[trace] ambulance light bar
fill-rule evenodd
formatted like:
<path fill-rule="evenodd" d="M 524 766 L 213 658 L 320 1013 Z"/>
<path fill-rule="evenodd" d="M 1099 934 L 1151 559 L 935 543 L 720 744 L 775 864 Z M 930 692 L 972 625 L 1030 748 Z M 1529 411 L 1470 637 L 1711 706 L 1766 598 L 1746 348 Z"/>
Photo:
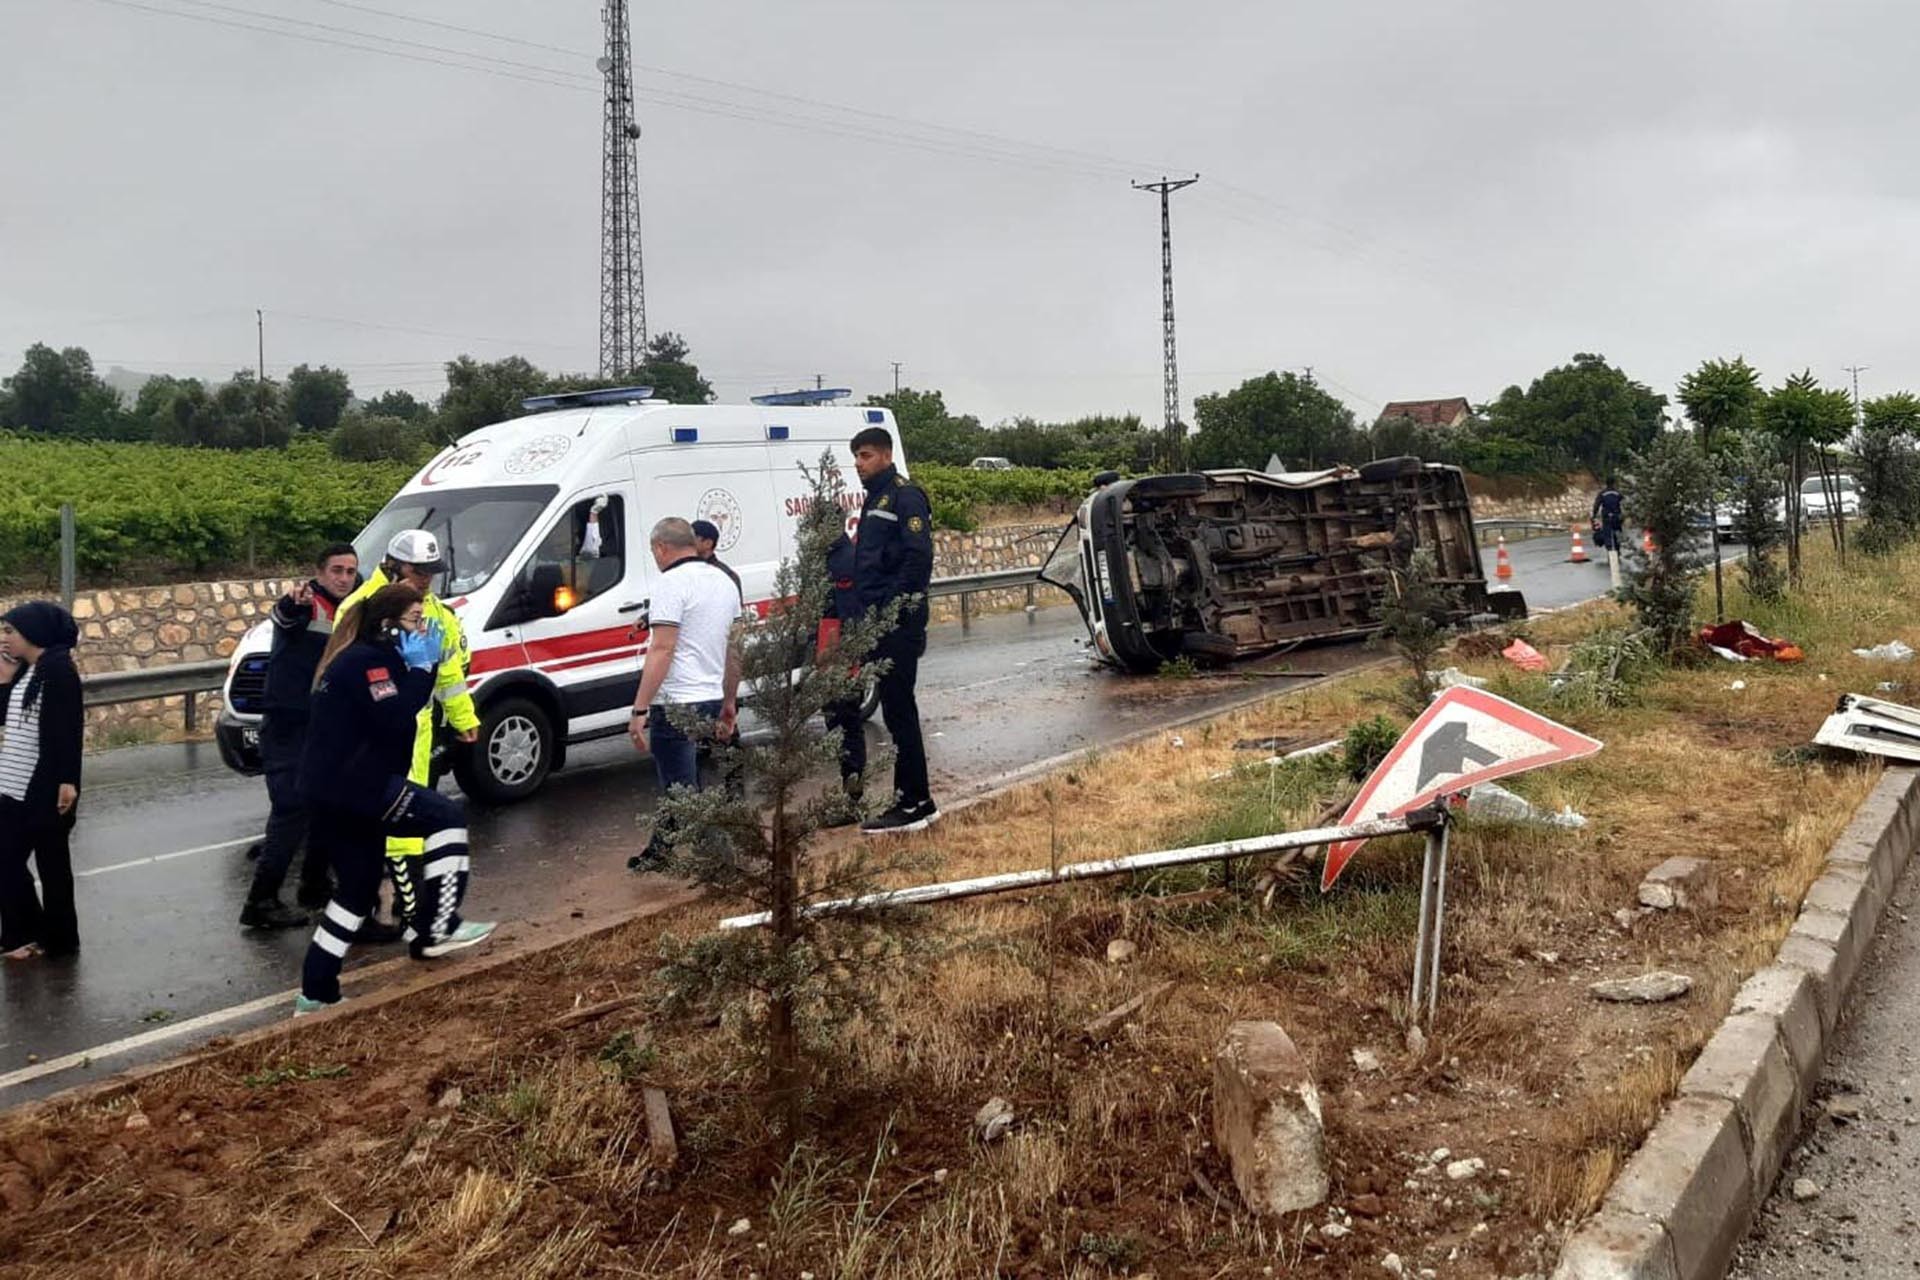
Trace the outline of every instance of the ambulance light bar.
<path fill-rule="evenodd" d="M 615 388 L 601 388 L 522 398 L 521 407 L 531 414 L 565 408 L 634 403 L 651 399 L 654 388 L 638 386 Z"/>
<path fill-rule="evenodd" d="M 803 406 L 825 404 L 849 396 L 853 393 L 849 387 L 828 389 L 808 389 L 751 397 L 753 404 L 764 406 Z"/>

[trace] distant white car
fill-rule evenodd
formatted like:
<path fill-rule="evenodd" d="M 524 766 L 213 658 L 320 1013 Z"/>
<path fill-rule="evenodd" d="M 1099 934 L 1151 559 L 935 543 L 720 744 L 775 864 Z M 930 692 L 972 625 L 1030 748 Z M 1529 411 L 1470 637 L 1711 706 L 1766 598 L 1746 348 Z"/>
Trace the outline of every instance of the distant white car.
<path fill-rule="evenodd" d="M 1830 518 L 1829 495 L 1819 476 L 1804 480 L 1799 491 L 1803 516 L 1808 520 L 1822 520 Z M 1838 514 L 1844 518 L 1857 516 L 1860 511 L 1860 497 L 1852 476 L 1841 475 L 1836 479 Z"/>
<path fill-rule="evenodd" d="M 993 471 L 1014 469 L 1014 465 L 1008 458 L 996 456 L 987 456 L 974 458 L 969 465 L 970 469 Z"/>

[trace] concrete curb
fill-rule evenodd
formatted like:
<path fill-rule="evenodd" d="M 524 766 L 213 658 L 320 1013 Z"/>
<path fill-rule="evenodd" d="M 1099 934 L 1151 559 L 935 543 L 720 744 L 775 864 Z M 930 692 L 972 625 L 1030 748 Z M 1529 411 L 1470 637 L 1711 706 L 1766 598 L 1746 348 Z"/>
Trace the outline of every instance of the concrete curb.
<path fill-rule="evenodd" d="M 1601 1208 L 1567 1242 L 1553 1280 L 1721 1280 L 1759 1207 L 1773 1186 L 1796 1133 L 1800 1111 L 1820 1073 L 1829 1039 L 1867 954 L 1880 918 L 1920 836 L 1920 768 L 1889 768 L 1828 852 L 1823 873 L 1810 888 L 1774 963 L 1752 975 L 1736 994 L 1729 1014 L 1683 1079 L 1676 1097 L 1616 1179 Z"/>

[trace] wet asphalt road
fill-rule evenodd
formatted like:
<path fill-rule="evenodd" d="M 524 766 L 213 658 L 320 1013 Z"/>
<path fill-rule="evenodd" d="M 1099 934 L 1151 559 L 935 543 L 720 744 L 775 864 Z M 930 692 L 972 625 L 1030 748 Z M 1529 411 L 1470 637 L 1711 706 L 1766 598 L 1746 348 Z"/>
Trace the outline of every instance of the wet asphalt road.
<path fill-rule="evenodd" d="M 1861 977 L 1861 987 L 1834 1040 L 1814 1101 L 1803 1118 L 1802 1136 L 1737 1257 L 1731 1275 L 1739 1280 L 1811 1280 L 1842 1275 L 1863 1280 L 1920 1277 L 1920 1058 L 1920 889 L 1920 867 L 1910 868 L 1895 893 Z M 1797 1202 L 1791 1190 L 1799 1179 L 1809 1179 L 1819 1191 L 1813 1199 Z M 1827 1113 L 1835 1105 L 1851 1118 L 1837 1119 Z"/>
<path fill-rule="evenodd" d="M 0 1108 L 55 1091 L 280 1015 L 294 988 L 309 929 L 267 934 L 239 930 L 236 917 L 252 872 L 243 851 L 261 832 L 267 806 L 262 783 L 227 772 L 211 743 L 127 748 L 88 757 L 83 815 L 73 841 L 84 951 L 76 959 L 0 965 Z M 1090 664 L 1078 613 L 1064 606 L 935 628 L 920 672 L 921 702 L 937 798 L 955 799 L 1038 761 L 1113 741 L 1137 730 L 1281 690 L 1288 681 L 1220 679 L 1144 686 Z M 650 768 L 622 737 L 578 746 L 539 796 L 517 807 L 473 810 L 474 879 L 464 915 L 502 921 L 501 942 L 537 943 L 542 934 L 612 918 L 668 890 L 658 877 L 633 878 L 624 871 L 625 856 L 643 844 L 655 789 Z M 1565 564 L 1565 543 L 1554 537 L 1513 547 L 1514 583 L 1535 607 L 1562 607 L 1605 590 L 1605 569 Z M 1306 649 L 1264 666 L 1325 673 L 1348 669 L 1379 656 L 1363 644 Z M 30 1080 L 8 1080 L 16 1071 L 86 1053 L 88 1060 Z M 392 959 L 400 950 L 356 948 L 354 963 Z M 263 1006 L 242 1018 L 224 1013 L 250 1001 Z M 876 747 L 885 737 L 876 720 L 867 731 Z M 101 1050 L 143 1035 L 152 1043 Z"/>

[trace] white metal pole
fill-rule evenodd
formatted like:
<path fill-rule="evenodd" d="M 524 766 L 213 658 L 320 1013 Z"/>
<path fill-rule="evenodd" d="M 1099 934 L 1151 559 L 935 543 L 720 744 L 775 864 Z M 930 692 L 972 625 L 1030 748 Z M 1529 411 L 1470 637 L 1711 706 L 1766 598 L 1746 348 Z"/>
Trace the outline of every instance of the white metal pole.
<path fill-rule="evenodd" d="M 1410 1024 L 1417 1024 L 1427 966 L 1426 958 L 1430 931 L 1430 910 L 1437 856 L 1437 838 L 1435 832 L 1429 831 L 1426 836 L 1423 862 L 1417 939 L 1408 1014 Z"/>
<path fill-rule="evenodd" d="M 1442 823 L 1438 833 L 1438 870 L 1436 880 L 1436 896 L 1431 949 L 1431 971 L 1428 989 L 1427 1029 L 1431 1032 L 1437 1001 L 1437 994 L 1440 983 L 1446 894 L 1446 883 L 1450 838 L 1450 823 Z"/>
<path fill-rule="evenodd" d="M 908 887 L 844 899 L 814 903 L 803 909 L 802 915 L 811 917 L 946 901 L 1047 885 L 1343 842 L 1426 830 L 1442 820 L 1436 811 L 1422 810 L 1403 818 L 1377 819 L 1349 826 L 1326 827 L 1065 865 L 1056 870 L 1045 868 Z M 770 913 L 760 912 L 721 920 L 720 929 L 759 928 L 769 923 Z"/>

